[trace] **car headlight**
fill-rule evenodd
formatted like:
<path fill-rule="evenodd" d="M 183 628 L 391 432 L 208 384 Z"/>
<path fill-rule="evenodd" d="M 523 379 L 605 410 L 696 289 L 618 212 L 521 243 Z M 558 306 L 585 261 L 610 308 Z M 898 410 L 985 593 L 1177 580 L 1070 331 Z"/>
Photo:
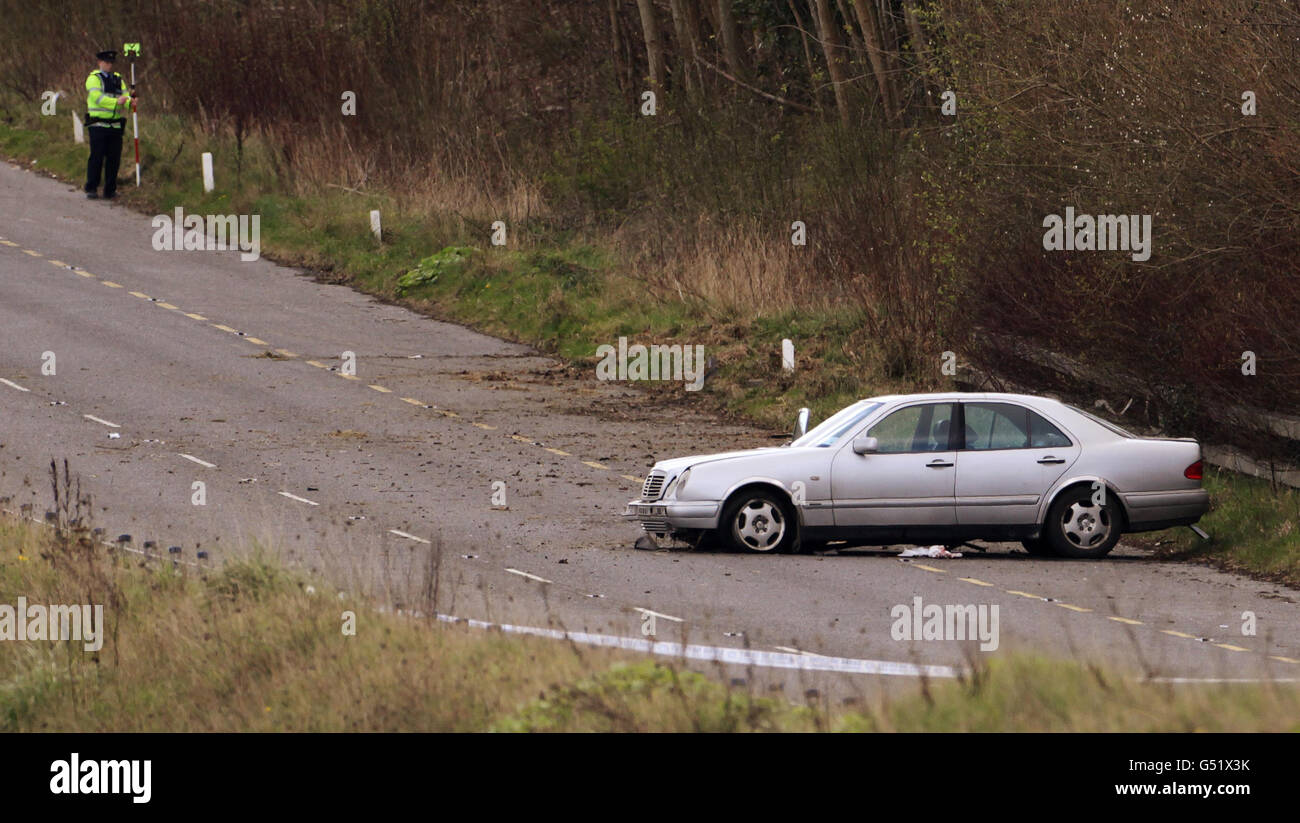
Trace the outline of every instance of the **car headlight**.
<path fill-rule="evenodd" d="M 685 491 L 686 484 L 690 475 L 691 469 L 689 468 L 675 480 L 674 484 L 676 488 L 676 491 L 679 496 Z"/>

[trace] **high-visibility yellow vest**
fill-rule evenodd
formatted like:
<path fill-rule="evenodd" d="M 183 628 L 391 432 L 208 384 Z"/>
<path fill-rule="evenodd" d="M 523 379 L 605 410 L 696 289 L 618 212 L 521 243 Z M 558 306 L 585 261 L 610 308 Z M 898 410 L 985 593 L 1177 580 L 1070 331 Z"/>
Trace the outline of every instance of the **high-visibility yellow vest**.
<path fill-rule="evenodd" d="M 118 104 L 117 97 L 124 95 L 129 96 L 120 74 L 115 72 L 108 76 L 97 70 L 90 73 L 86 80 L 88 117 L 90 121 L 98 121 L 115 128 L 123 128 L 126 115 L 130 109 L 131 101 Z"/>

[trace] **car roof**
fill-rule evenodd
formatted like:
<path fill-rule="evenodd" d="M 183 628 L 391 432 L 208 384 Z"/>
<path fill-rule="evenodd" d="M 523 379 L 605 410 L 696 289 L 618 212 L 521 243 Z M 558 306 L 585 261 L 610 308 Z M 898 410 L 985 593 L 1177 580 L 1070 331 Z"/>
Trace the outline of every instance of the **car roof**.
<path fill-rule="evenodd" d="M 902 394 L 878 396 L 865 398 L 864 402 L 928 401 L 1009 401 L 1029 404 L 1046 403 L 1061 405 L 1061 401 L 1048 397 L 1037 395 L 989 392 L 942 392 L 936 393 Z"/>

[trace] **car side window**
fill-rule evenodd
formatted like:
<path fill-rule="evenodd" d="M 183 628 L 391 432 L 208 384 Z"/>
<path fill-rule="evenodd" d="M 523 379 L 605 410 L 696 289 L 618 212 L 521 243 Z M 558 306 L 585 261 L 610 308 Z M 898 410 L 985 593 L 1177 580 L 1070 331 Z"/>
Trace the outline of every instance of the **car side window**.
<path fill-rule="evenodd" d="M 966 429 L 965 434 L 965 449 L 970 450 L 994 450 L 1069 446 L 1072 442 L 1058 428 L 1036 413 L 1022 406 L 1004 403 L 967 403 L 964 407 Z"/>
<path fill-rule="evenodd" d="M 878 439 L 878 453 L 896 453 L 946 451 L 948 447 L 949 432 L 953 416 L 954 404 L 948 403 L 912 405 L 892 413 L 868 430 L 867 435 Z"/>
<path fill-rule="evenodd" d="M 1027 448 L 1029 444 L 1029 427 L 1027 417 L 1028 411 L 1022 407 L 999 403 L 970 403 L 965 405 L 965 415 L 966 431 L 965 446 L 967 450 L 985 450 Z"/>
<path fill-rule="evenodd" d="M 1040 448 L 1067 447 L 1073 445 L 1069 437 L 1062 432 L 1058 428 L 1041 416 L 1031 411 L 1029 413 L 1030 441 L 1031 447 Z"/>

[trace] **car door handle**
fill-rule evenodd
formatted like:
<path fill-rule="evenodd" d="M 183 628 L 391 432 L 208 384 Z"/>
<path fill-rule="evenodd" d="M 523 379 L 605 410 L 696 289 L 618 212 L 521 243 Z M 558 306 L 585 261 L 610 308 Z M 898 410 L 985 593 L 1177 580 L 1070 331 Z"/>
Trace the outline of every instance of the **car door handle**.
<path fill-rule="evenodd" d="M 928 463 L 927 466 L 931 468 L 937 468 L 950 467 L 954 465 L 954 463 L 950 461 L 946 461 L 941 459 L 937 459 Z"/>
<path fill-rule="evenodd" d="M 1037 462 L 1040 464 L 1060 464 L 1065 462 L 1065 459 L 1051 456 L 1046 456 L 1041 458 Z"/>

